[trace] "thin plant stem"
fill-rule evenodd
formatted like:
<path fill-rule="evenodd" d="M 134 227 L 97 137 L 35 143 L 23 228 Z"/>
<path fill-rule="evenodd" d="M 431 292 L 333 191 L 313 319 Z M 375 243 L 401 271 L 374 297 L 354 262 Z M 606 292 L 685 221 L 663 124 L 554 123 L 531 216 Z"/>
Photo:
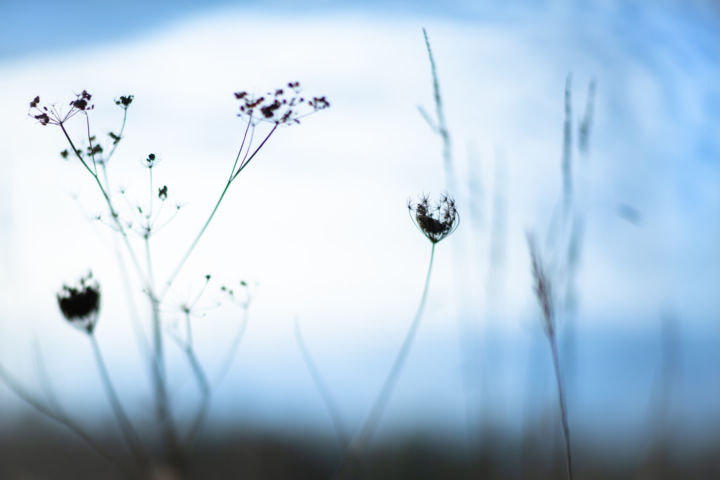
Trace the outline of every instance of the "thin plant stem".
<path fill-rule="evenodd" d="M 556 339 L 554 331 L 550 331 L 548 334 L 553 360 L 554 369 L 556 378 L 561 416 L 561 420 L 565 443 L 565 451 L 568 480 L 573 480 L 573 475 L 571 449 L 570 437 L 566 402 L 561 373 L 558 355 L 558 351 Z"/>
<path fill-rule="evenodd" d="M 295 337 L 307 368 L 324 403 L 333 425 L 340 448 L 344 451 L 348 444 L 348 438 L 338 407 L 325 383 L 319 370 L 315 364 L 310 353 L 305 344 L 300 329 L 299 321 L 295 319 Z"/>
<path fill-rule="evenodd" d="M 212 391 L 210 384 L 204 371 L 191 345 L 187 344 L 183 350 L 188 360 L 200 391 L 201 397 L 201 402 L 197 412 L 189 430 L 187 441 L 188 444 L 193 444 L 196 440 L 206 420 L 210 404 L 210 400 Z"/>
<path fill-rule="evenodd" d="M 455 191 L 455 181 L 452 160 L 452 154 L 450 134 L 447 126 L 439 84 L 436 65 L 427 32 L 423 27 L 423 34 L 430 64 L 433 83 L 433 90 L 436 115 L 437 120 L 436 124 L 430 124 L 441 138 L 443 143 L 443 156 L 446 179 L 448 190 Z M 429 118 L 426 113 L 424 115 L 428 120 Z"/>
<path fill-rule="evenodd" d="M 88 445 L 92 449 L 101 456 L 124 472 L 128 478 L 136 478 L 136 475 L 127 468 L 123 463 L 118 460 L 104 448 L 97 443 L 85 430 L 69 418 L 62 412 L 53 410 L 29 392 L 0 364 L 0 378 L 6 386 L 25 402 L 36 410 L 52 420 L 62 425 L 74 433 Z"/>
<path fill-rule="evenodd" d="M 217 388 L 225 377 L 229 371 L 234 359 L 235 359 L 238 349 L 246 331 L 248 320 L 248 311 L 246 306 L 240 327 L 234 337 L 227 352 L 219 370 L 213 381 L 213 388 Z"/>
<path fill-rule="evenodd" d="M 147 291 L 151 303 L 152 315 L 153 358 L 155 366 L 156 378 L 156 393 L 158 397 L 162 396 L 161 390 L 164 390 L 164 379 L 165 375 L 164 362 L 164 353 L 161 322 L 159 311 L 159 301 L 155 294 L 155 286 L 149 234 L 147 232 L 144 236 L 144 242 L 149 281 Z M 166 408 L 157 406 L 158 412 Z"/>
<path fill-rule="evenodd" d="M 105 200 L 110 212 L 112 220 L 115 224 L 121 236 L 133 263 L 141 279 L 144 278 L 144 274 L 137 257 L 128 239 L 127 234 L 119 218 L 119 215 L 115 209 L 113 203 L 96 172 L 92 170 L 81 156 L 79 151 L 75 146 L 63 124 L 59 124 L 59 125 L 77 158 L 79 159 L 81 163 L 92 176 L 95 180 Z"/>
<path fill-rule="evenodd" d="M 63 410 L 58 400 L 48 374 L 40 345 L 38 339 L 34 337 L 33 342 L 33 348 L 35 368 L 38 375 L 38 378 L 47 401 L 52 409 L 59 413 L 64 414 Z"/>
<path fill-rule="evenodd" d="M 478 379 L 474 377 L 476 373 L 478 361 L 473 353 L 478 351 L 471 323 L 464 315 L 456 315 L 459 354 L 463 366 L 461 374 L 466 425 L 468 440 L 472 443 L 476 427 L 473 385 Z M 442 141 L 442 155 L 446 186 L 448 191 L 457 192 L 451 137 L 445 114 L 437 68 L 427 30 L 423 27 L 422 31 L 430 65 L 433 89 L 433 97 L 435 108 L 435 121 L 431 120 L 430 115 L 421 108 L 420 113 Z M 457 255 L 453 255 L 454 271 L 454 280 L 456 288 L 469 283 L 467 278 L 463 279 L 463 271 Z M 460 304 L 460 297 L 456 297 L 456 301 Z M 455 288 L 458 293 L 461 289 Z"/>
<path fill-rule="evenodd" d="M 249 157 L 244 159 L 237 171 L 234 171 L 235 166 L 242 151 L 243 145 L 241 147 L 236 158 L 235 164 L 233 168 L 233 172 L 222 191 L 213 209 L 198 233 L 195 237 L 190 246 L 179 262 L 175 269 L 168 279 L 159 298 L 161 300 L 170 288 L 202 237 L 218 210 L 229 188 L 232 183 L 242 170 L 246 167 L 276 130 L 279 124 L 275 124 L 273 128 Z"/>
<path fill-rule="evenodd" d="M 104 165 L 109 161 L 114 154 L 120 141 L 122 140 L 127 118 L 127 107 L 122 110 L 124 111 L 122 123 L 121 127 L 118 134 L 118 139 L 113 142 L 113 146 L 108 154 L 105 158 L 103 164 Z"/>
<path fill-rule="evenodd" d="M 425 305 L 430 281 L 436 244 L 433 242 L 423 291 L 419 305 L 414 318 L 405 337 L 402 345 L 391 368 L 380 392 L 376 399 L 369 415 L 360 433 L 351 446 L 351 450 L 357 455 L 363 450 L 366 444 L 371 438 L 384 411 L 401 372 L 417 332 Z"/>
<path fill-rule="evenodd" d="M 232 180 L 234 180 L 241 172 L 252 160 L 269 139 L 272 134 L 277 130 L 278 124 L 276 123 L 266 137 L 262 141 L 260 144 L 253 152 L 249 157 L 246 156 L 241 165 L 238 169 L 236 173 L 233 175 Z"/>
<path fill-rule="evenodd" d="M 568 220 L 569 212 L 572 202 L 573 186 L 572 177 L 573 179 L 572 166 L 572 117 L 571 94 L 571 74 L 567 75 L 565 88 L 564 111 L 563 145 L 562 158 L 563 198 L 563 228 Z"/>
<path fill-rule="evenodd" d="M 403 367 L 419 325 L 426 301 L 433 264 L 436 243 L 433 242 L 423 292 L 414 318 L 407 332 L 402 345 L 383 385 L 374 403 L 370 413 L 358 434 L 349 446 L 340 466 L 333 477 L 335 479 L 351 478 L 353 465 L 359 460 L 365 447 L 371 438 L 379 422 Z"/>
<path fill-rule="evenodd" d="M 192 327 L 190 319 L 190 312 L 188 308 L 185 313 L 186 335 L 186 340 L 182 349 L 187 358 L 201 394 L 201 402 L 196 415 L 192 423 L 187 436 L 187 443 L 192 444 L 196 438 L 204 423 L 208 412 L 212 390 L 206 375 L 194 350 L 193 343 Z M 207 280 L 205 285 L 192 305 L 196 303 L 208 283 Z"/>
<path fill-rule="evenodd" d="M 172 461 L 178 468 L 182 469 L 184 461 L 176 430 L 170 409 L 166 380 L 165 358 L 161 319 L 160 314 L 160 301 L 155 292 L 154 274 L 152 268 L 152 260 L 149 235 L 145 234 L 144 238 L 146 257 L 148 268 L 149 281 L 147 293 L 151 303 L 153 350 L 152 349 L 151 370 L 153 374 L 153 382 L 155 394 L 155 404 L 156 414 L 160 423 L 165 441 Z"/>
<path fill-rule="evenodd" d="M 152 167 L 149 167 L 149 209 L 146 215 L 148 233 L 150 229 L 150 219 L 152 215 L 153 205 L 153 184 Z"/>
<path fill-rule="evenodd" d="M 122 278 L 128 306 L 130 313 L 131 322 L 138 346 L 145 361 L 152 362 L 151 357 L 150 348 L 143 327 L 141 326 L 137 309 L 133 295 L 128 272 L 123 258 L 121 250 L 115 239 L 114 250 Z M 107 171 L 107 161 L 115 149 L 112 149 L 105 162 L 100 164 L 106 189 L 109 191 L 110 187 L 109 177 Z M 123 124 L 120 131 L 122 135 L 124 129 L 127 110 L 125 110 L 125 114 L 123 120 Z"/>
<path fill-rule="evenodd" d="M 144 464 L 148 463 L 148 459 L 138 435 L 129 420 L 120 402 L 110 377 L 100 349 L 94 334 L 90 333 L 89 336 L 93 352 L 103 385 L 104 389 L 113 409 L 118 425 L 129 448 L 139 463 Z"/>

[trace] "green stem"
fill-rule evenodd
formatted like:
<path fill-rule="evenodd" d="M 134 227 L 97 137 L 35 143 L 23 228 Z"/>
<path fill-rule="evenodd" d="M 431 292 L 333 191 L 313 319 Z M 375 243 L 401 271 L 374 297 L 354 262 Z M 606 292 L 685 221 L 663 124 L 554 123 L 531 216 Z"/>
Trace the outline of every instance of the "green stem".
<path fill-rule="evenodd" d="M 159 297 L 160 301 L 165 296 L 202 237 L 218 210 L 231 184 L 239 174 L 250 162 L 254 158 L 258 152 L 265 144 L 270 137 L 276 130 L 278 125 L 276 124 L 261 143 L 247 159 L 243 161 L 237 171 L 231 175 L 220 195 L 215 205 L 207 219 L 196 236 L 188 249 L 167 281 L 162 292 Z M 236 164 L 242 150 L 242 145 L 241 149 L 236 160 Z"/>
<path fill-rule="evenodd" d="M 141 279 L 143 279 L 144 275 L 143 271 L 132 247 L 129 242 L 127 235 L 110 198 L 99 177 L 89 166 L 82 157 L 79 151 L 75 146 L 63 124 L 61 122 L 60 127 L 76 156 L 82 164 L 95 180 L 104 198 L 109 209 L 112 220 L 115 224 L 121 236 L 133 263 Z"/>
<path fill-rule="evenodd" d="M 113 147 L 105 158 L 103 164 L 107 164 L 107 163 L 111 158 L 114 154 L 120 141 L 122 140 L 127 118 L 127 108 L 123 108 L 124 111 L 122 123 L 120 130 L 118 134 L 118 138 L 117 142 L 113 141 Z"/>

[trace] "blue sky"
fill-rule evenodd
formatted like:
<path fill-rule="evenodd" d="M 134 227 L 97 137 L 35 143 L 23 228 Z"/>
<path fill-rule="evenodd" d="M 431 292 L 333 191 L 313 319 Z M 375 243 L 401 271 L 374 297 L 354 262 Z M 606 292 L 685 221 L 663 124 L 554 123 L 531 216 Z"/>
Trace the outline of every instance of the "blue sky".
<path fill-rule="evenodd" d="M 126 358 L 133 348 L 112 250 L 112 232 L 86 219 L 101 208 L 96 190 L 77 166 L 56 156 L 65 147 L 59 132 L 39 126 L 26 117 L 27 102 L 35 95 L 60 103 L 85 87 L 95 95 L 98 130 L 114 128 L 120 119 L 111 99 L 126 92 L 137 95 L 113 173 L 132 195 L 143 196 L 147 184 L 138 162 L 152 150 L 162 158 L 156 175 L 187 208 L 158 238 L 157 270 L 167 273 L 208 211 L 237 146 L 240 129 L 231 93 L 240 89 L 263 90 L 298 78 L 309 94 L 326 94 L 334 106 L 278 133 L 231 193 L 165 306 L 170 321 L 209 271 L 225 283 L 244 279 L 258 284 L 247 335 L 232 377 L 217 399 L 220 413 L 239 397 L 269 419 L 288 411 L 288 399 L 298 399 L 309 423 L 321 425 L 324 412 L 298 355 L 291 327 L 297 317 L 351 422 L 359 422 L 397 348 L 420 294 L 429 246 L 406 216 L 407 197 L 445 189 L 439 143 L 417 112 L 417 104 L 432 108 L 432 91 L 421 26 L 428 29 L 437 61 L 460 181 L 461 228 L 440 246 L 425 320 L 387 421 L 404 410 L 407 423 L 462 425 L 462 358 L 457 349 L 457 316 L 482 338 L 487 330 L 499 331 L 504 353 L 485 362 L 506 360 L 508 397 L 521 398 L 527 365 L 549 372 L 533 296 L 524 233 L 530 229 L 544 236 L 561 193 L 560 166 L 565 78 L 571 72 L 574 120 L 579 121 L 591 78 L 598 86 L 590 156 L 577 168 L 587 224 L 578 283 L 582 339 L 623 337 L 647 355 L 625 379 L 595 373 L 580 390 L 590 391 L 579 408 L 588 410 L 616 388 L 628 389 L 632 401 L 617 408 L 630 418 L 649 393 L 630 379 L 654 376 L 654 343 L 663 311 L 672 311 L 679 318 L 690 350 L 700 345 L 688 365 L 703 365 L 713 348 L 697 339 L 719 334 L 720 234 L 720 64 L 715 53 L 720 15 L 709 3 L 666 2 L 633 8 L 619 2 L 531 2 L 497 10 L 465 3 L 332 4 L 317 1 L 301 12 L 287 2 L 261 3 L 127 2 L 120 13 L 98 3 L 36 3 L 32 12 L 17 3 L 0 3 L 0 91 L 3 176 L 0 180 L 1 258 L 3 301 L 0 305 L 1 361 L 31 378 L 31 340 L 37 336 L 59 379 L 87 356 L 80 336 L 61 321 L 53 296 L 59 285 L 91 268 L 103 282 L 104 314 L 98 333 L 131 404 L 141 406 L 148 393 L 135 385 L 140 360 Z M 506 198 L 505 249 L 501 282 L 492 299 L 485 295 L 494 191 Z M 209 364 L 217 361 L 210 352 L 228 335 L 232 309 L 211 310 L 198 327 Z M 91 365 L 64 393 L 71 402 L 94 402 Z M 692 412 L 698 398 L 719 395 L 716 386 L 698 381 L 684 393 L 681 412 Z M 602 354 L 588 354 L 587 370 L 597 372 L 603 357 L 615 354 L 612 340 L 602 340 Z M 640 215 L 636 225 L 617 214 L 621 206 L 629 206 Z M 443 381 L 427 385 L 428 370 Z M 181 390 L 182 361 L 174 358 Z M 545 391 L 552 405 L 552 383 Z"/>

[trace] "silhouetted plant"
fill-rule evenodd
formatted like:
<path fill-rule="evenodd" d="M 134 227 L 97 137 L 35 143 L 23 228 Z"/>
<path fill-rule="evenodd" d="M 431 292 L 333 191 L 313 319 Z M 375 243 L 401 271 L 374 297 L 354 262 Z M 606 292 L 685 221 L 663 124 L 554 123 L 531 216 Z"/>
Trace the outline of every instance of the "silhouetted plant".
<path fill-rule="evenodd" d="M 293 81 L 262 96 L 256 97 L 242 91 L 233 94 L 240 103 L 238 116 L 244 121 L 240 146 L 220 195 L 210 213 L 169 276 L 159 290 L 153 266 L 152 241 L 154 234 L 174 219 L 181 206 L 177 203 L 169 214 L 163 207 L 168 201 L 170 191 L 167 185 L 154 186 L 153 171 L 161 159 L 153 152 L 140 162 L 148 173 L 149 195 L 145 205 L 135 204 L 127 197 L 124 187 L 119 190 L 120 198 L 129 207 L 128 214 L 122 214 L 111 188 L 107 167 L 124 135 L 128 109 L 134 102 L 134 95 L 121 95 L 113 102 L 124 111 L 120 130 L 108 133 L 108 141 L 104 147 L 92 132 L 89 112 L 94 111 L 93 96 L 84 89 L 64 106 L 43 105 L 38 95 L 29 103 L 29 115 L 42 125 L 58 126 L 70 147 L 59 152 L 63 159 L 76 158 L 97 185 L 108 212 L 94 217 L 115 230 L 150 303 L 152 339 L 148 343 L 140 329 L 136 329 L 137 340 L 147 356 L 147 364 L 153 383 L 155 411 L 167 453 L 167 460 L 179 476 L 184 475 L 187 459 L 187 449 L 197 438 L 207 416 L 212 390 L 227 372 L 237 350 L 245 328 L 250 300 L 249 293 L 244 301 L 238 300 L 233 289 L 221 287 L 231 300 L 241 305 L 244 315 L 237 333 L 232 339 L 227 354 L 215 381 L 211 382 L 196 353 L 192 335 L 191 312 L 211 280 L 211 275 L 206 275 L 204 286 L 193 301 L 183 306 L 185 333 L 183 337 L 162 330 L 161 304 L 217 212 L 230 186 L 255 157 L 279 127 L 299 124 L 303 117 L 331 106 L 325 97 L 303 97 L 299 82 Z M 130 450 L 144 471 L 153 467 L 153 463 L 121 404 L 111 380 L 95 336 L 101 297 L 99 284 L 89 273 L 74 286 L 64 285 L 57 296 L 59 307 L 69 323 L 88 334 L 105 391 L 111 403 L 116 419 Z M 164 335 L 170 333 L 185 355 L 201 394 L 201 401 L 186 434 L 182 437 L 170 410 L 165 359 Z M 6 370 L 0 367 L 0 378 L 16 393 L 39 411 L 70 428 L 103 455 L 112 459 L 89 435 L 56 407 L 44 403 L 29 392 Z M 74 117 L 83 117 L 85 125 L 83 139 L 74 138 L 65 126 Z M 255 141 L 256 128 L 262 123 L 270 125 L 259 142 Z M 144 246 L 141 254 L 130 241 L 131 235 L 139 238 Z M 125 266 L 120 255 L 121 270 L 125 276 Z M 247 291 L 248 284 L 241 281 L 241 288 Z"/>
<path fill-rule="evenodd" d="M 369 414 L 358 433 L 348 445 L 344 460 L 338 473 L 340 477 L 352 470 L 352 465 L 362 454 L 374 433 L 391 396 L 405 363 L 420 324 L 427 298 L 434 259 L 437 244 L 455 231 L 459 223 L 459 218 L 454 199 L 445 192 L 436 202 L 431 202 L 428 195 L 421 195 L 417 201 L 408 200 L 408 208 L 412 219 L 420 231 L 431 243 L 430 257 L 422 294 L 418 307 L 400 348 L 384 382 L 372 406 Z"/>

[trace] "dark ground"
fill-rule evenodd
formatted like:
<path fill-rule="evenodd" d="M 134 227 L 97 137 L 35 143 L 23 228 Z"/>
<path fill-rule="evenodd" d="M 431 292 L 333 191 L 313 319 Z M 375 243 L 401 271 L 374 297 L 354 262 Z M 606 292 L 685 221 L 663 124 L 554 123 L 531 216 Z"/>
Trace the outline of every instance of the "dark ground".
<path fill-rule="evenodd" d="M 379 445 L 352 469 L 351 479 L 538 479 L 565 479 L 565 464 L 559 439 L 526 438 L 522 441 L 509 441 L 498 436 L 485 436 L 484 447 L 471 452 L 427 435 L 397 438 Z M 209 435 L 198 445 L 189 459 L 189 477 L 195 479 L 328 479 L 333 477 L 341 462 L 340 450 L 333 438 L 321 438 L 316 435 L 225 432 Z M 120 479 L 129 477 L 118 467 L 99 455 L 80 440 L 56 426 L 43 423 L 28 423 L 0 433 L 0 479 Z M 638 448 L 638 452 L 612 452 L 612 448 L 578 440 L 574 445 L 575 478 L 579 480 L 612 479 L 684 480 L 720 478 L 720 442 L 703 445 L 683 454 L 664 448 L 661 440 L 654 449 Z M 98 442 L 130 469 L 133 464 L 131 457 L 117 440 L 102 439 Z"/>

